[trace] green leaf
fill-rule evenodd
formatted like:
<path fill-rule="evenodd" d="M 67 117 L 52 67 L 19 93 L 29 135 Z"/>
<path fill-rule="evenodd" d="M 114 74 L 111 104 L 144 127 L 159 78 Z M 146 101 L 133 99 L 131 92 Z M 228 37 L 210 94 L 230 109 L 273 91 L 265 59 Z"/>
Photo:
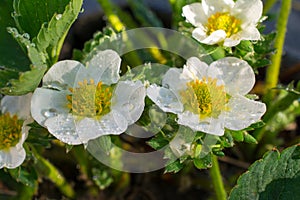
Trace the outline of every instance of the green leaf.
<path fill-rule="evenodd" d="M 14 19 L 10 16 L 13 11 L 12 2 L 11 0 L 1 0 L 0 3 L 0 56 L 0 66 L 4 66 L 5 68 L 10 70 L 13 71 L 24 71 L 29 70 L 29 63 L 30 63 L 26 55 L 22 50 L 16 41 L 11 36 L 7 31 L 7 27 L 11 26 L 15 26 Z M 0 82 L 1 82 L 6 82 L 4 81 L 5 80 L 7 80 L 1 77 Z M 0 67 L 0 74 L 2 70 Z M 2 86 L 1 83 L 0 83 L 0 87 Z"/>
<path fill-rule="evenodd" d="M 60 14 L 64 12 L 66 6 L 71 0 L 45 0 L 41 1 L 31 0 L 13 0 L 14 11 L 13 16 L 18 28 L 20 32 L 24 33 L 28 33 L 32 38 L 37 36 L 43 24 L 48 23 L 52 18 L 54 14 Z"/>
<path fill-rule="evenodd" d="M 37 184 L 37 174 L 33 167 L 28 167 L 26 168 L 22 167 L 17 167 L 19 168 L 11 169 L 9 171 L 10 175 L 14 178 L 15 178 L 17 182 L 20 182 L 27 186 L 34 188 Z"/>
<path fill-rule="evenodd" d="M 36 43 L 37 49 L 41 52 L 45 53 L 48 57 L 48 63 L 50 66 L 57 62 L 64 40 L 72 24 L 73 24 L 81 10 L 83 0 L 71 0 L 62 13 L 60 13 L 59 8 L 59 4 L 55 5 L 58 13 L 55 13 L 51 18 L 48 24 L 43 24 L 41 28 L 38 33 L 37 37 L 33 39 L 33 42 Z M 51 2 L 53 0 L 47 0 Z"/>
<path fill-rule="evenodd" d="M 299 188 L 300 182 L 300 157 L 299 159 L 300 151 L 300 146 L 296 145 L 286 149 L 281 153 L 275 150 L 268 153 L 264 156 L 262 160 L 257 161 L 252 165 L 250 166 L 249 171 L 243 174 L 238 180 L 237 185 L 231 192 L 229 199 L 235 200 L 236 199 L 242 200 L 263 199 L 274 199 L 278 200 L 295 199 L 300 199 L 300 192 Z"/>
<path fill-rule="evenodd" d="M 20 95 L 25 94 L 34 90 L 39 84 L 47 68 L 45 64 L 45 60 L 42 54 L 36 49 L 35 44 L 31 43 L 29 39 L 25 36 L 20 34 L 15 28 L 8 28 L 8 32 L 15 38 L 15 40 L 25 48 L 26 48 L 28 58 L 29 58 L 32 64 L 29 71 L 23 72 L 19 71 L 17 77 L 17 74 L 12 72 L 5 68 L 2 74 L 8 74 L 9 76 L 4 79 L 7 83 L 1 88 L 0 92 L 5 94 L 12 95 Z M 16 79 L 10 79 L 14 77 Z M 1 72 L 0 75 L 1 76 Z"/>
<path fill-rule="evenodd" d="M 165 169 L 164 173 L 176 173 L 180 171 L 184 166 L 185 165 L 181 163 L 180 160 L 176 160 L 176 161 L 169 164 L 165 167 Z"/>
<path fill-rule="evenodd" d="M 245 131 L 243 132 L 244 136 L 244 140 L 246 143 L 253 144 L 257 144 L 258 143 L 256 139 L 251 135 L 249 134 Z"/>
<path fill-rule="evenodd" d="M 8 28 L 8 31 L 23 49 L 32 64 L 25 62 L 18 66 L 5 66 L 1 69 L 0 74 L 1 79 L 0 84 L 1 88 L 0 92 L 9 95 L 21 95 L 33 91 L 39 84 L 46 70 L 49 67 L 57 61 L 65 37 L 69 29 L 81 10 L 82 0 L 73 0 L 69 1 L 55 0 L 40 1 L 26 0 L 14 0 L 14 7 L 15 11 L 13 15 L 19 30 L 12 28 Z M 14 57 L 8 57 L 7 59 L 15 60 Z M 6 25 L 14 26 L 12 22 Z M 18 57 L 18 53 L 13 56 Z M 30 36 L 33 38 L 30 42 Z"/>
<path fill-rule="evenodd" d="M 104 135 L 102 136 L 97 138 L 89 141 L 88 145 L 92 145 L 102 150 L 103 151 L 105 152 L 103 153 L 109 154 L 109 153 L 112 148 L 112 144 L 111 137 L 108 135 Z"/>
<path fill-rule="evenodd" d="M 101 169 L 95 168 L 92 169 L 93 180 L 99 188 L 100 189 L 102 190 L 106 188 L 112 184 L 113 182 L 113 177 L 106 171 Z"/>
<path fill-rule="evenodd" d="M 32 122 L 34 123 L 29 124 L 30 128 L 28 136 L 26 140 L 26 143 L 28 143 L 39 146 L 42 146 L 46 148 L 51 147 L 51 141 L 55 138 L 50 134 L 49 134 L 48 130 L 45 128 L 39 125 L 37 122 Z"/>
<path fill-rule="evenodd" d="M 206 169 L 211 167 L 212 165 L 212 157 L 210 156 L 212 156 L 210 153 L 205 156 L 200 158 L 194 158 L 194 163 L 195 167 L 197 167 L 199 169 Z"/>
<path fill-rule="evenodd" d="M 160 149 L 164 147 L 169 144 L 168 140 L 167 140 L 160 134 L 156 134 L 156 136 L 146 143 L 149 145 L 154 149 L 156 150 Z"/>
<path fill-rule="evenodd" d="M 235 131 L 231 130 L 227 130 L 225 131 L 229 131 L 229 132 L 234 140 L 235 141 L 239 142 L 243 142 L 244 140 L 244 135 L 243 131 Z"/>
<path fill-rule="evenodd" d="M 234 145 L 234 141 L 233 136 L 229 133 L 227 132 L 229 131 L 225 131 L 224 135 L 220 137 L 220 141 L 222 146 L 225 147 L 233 147 Z"/>

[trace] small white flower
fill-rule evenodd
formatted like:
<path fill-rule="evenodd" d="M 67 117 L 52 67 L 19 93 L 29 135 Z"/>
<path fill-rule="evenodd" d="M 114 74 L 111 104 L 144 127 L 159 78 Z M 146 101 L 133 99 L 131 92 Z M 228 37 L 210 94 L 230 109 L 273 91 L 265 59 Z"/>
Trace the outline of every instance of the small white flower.
<path fill-rule="evenodd" d="M 169 69 L 163 78 L 162 83 L 163 88 L 156 85 L 152 85 L 147 88 L 147 94 L 151 100 L 159 106 L 163 111 L 177 114 L 178 118 L 178 124 L 184 125 L 189 127 L 195 131 L 200 131 L 211 134 L 220 136 L 224 134 L 224 127 L 233 130 L 241 130 L 258 121 L 265 112 L 266 108 L 265 104 L 260 102 L 254 101 L 244 97 L 252 88 L 255 82 L 255 76 L 253 70 L 245 61 L 232 57 L 224 58 L 214 62 L 209 66 L 195 57 L 188 59 L 186 64 L 183 69 L 173 68 Z"/>
<path fill-rule="evenodd" d="M 260 34 L 256 26 L 262 15 L 263 5 L 261 0 L 238 0 L 235 2 L 232 0 L 202 0 L 202 3 L 194 3 L 183 7 L 183 16 L 185 16 L 187 21 L 196 27 L 192 34 L 195 39 L 202 43 L 211 45 L 223 42 L 223 46 L 230 47 L 235 46 L 239 44 L 241 40 L 260 40 Z"/>
<path fill-rule="evenodd" d="M 4 96 L 1 101 L 0 110 L 1 111 L 0 118 L 0 168 L 6 167 L 7 168 L 15 168 L 21 165 L 25 159 L 26 153 L 23 147 L 23 144 L 27 137 L 29 128 L 26 125 L 33 121 L 30 117 L 30 109 L 31 93 L 23 96 Z"/>
<path fill-rule="evenodd" d="M 111 50 L 99 51 L 87 64 L 87 68 L 77 61 L 69 60 L 61 61 L 52 66 L 43 79 L 43 84 L 42 88 L 37 88 L 34 92 L 32 99 L 31 112 L 34 119 L 41 125 L 47 128 L 50 133 L 63 142 L 71 145 L 84 144 L 90 140 L 105 135 L 113 134 L 115 135 L 123 133 L 129 125 L 137 121 L 143 112 L 144 107 L 145 87 L 140 81 L 133 82 L 128 80 L 119 82 L 120 76 L 119 77 L 121 59 L 115 51 Z"/>

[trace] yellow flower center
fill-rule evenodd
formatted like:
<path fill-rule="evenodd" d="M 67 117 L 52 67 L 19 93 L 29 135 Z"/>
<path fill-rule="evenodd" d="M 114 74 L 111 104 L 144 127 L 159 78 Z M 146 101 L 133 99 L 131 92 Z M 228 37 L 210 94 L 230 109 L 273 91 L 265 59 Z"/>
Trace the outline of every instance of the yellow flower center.
<path fill-rule="evenodd" d="M 91 79 L 89 83 L 86 79 L 82 82 L 78 82 L 79 87 L 69 89 L 72 94 L 66 96 L 69 102 L 67 106 L 71 109 L 72 114 L 79 116 L 86 117 L 100 117 L 110 112 L 111 101 L 112 95 L 112 87 L 105 85 L 100 82 L 95 86 L 94 80 Z"/>
<path fill-rule="evenodd" d="M 19 118 L 15 115 L 11 116 L 10 115 L 9 113 L 4 113 L 6 114 L 0 115 L 0 150 L 6 150 L 12 147 L 16 146 L 16 145 L 19 141 L 21 137 L 21 134 L 23 121 L 18 119 Z"/>
<path fill-rule="evenodd" d="M 212 117 L 217 118 L 223 110 L 228 110 L 226 105 L 230 97 L 231 96 L 227 95 L 224 89 L 224 85 L 217 85 L 217 79 L 207 78 L 209 79 L 198 80 L 198 79 L 187 83 L 187 90 L 181 92 L 182 99 L 186 109 L 196 114 L 199 114 L 199 119 L 203 119 L 207 117 Z"/>
<path fill-rule="evenodd" d="M 226 12 L 224 13 L 216 12 L 218 13 L 216 13 L 212 15 L 208 18 L 208 22 L 206 26 L 207 28 L 207 34 L 209 35 L 213 32 L 219 30 L 223 30 L 226 32 L 227 36 L 228 37 L 233 36 L 231 35 L 235 34 L 241 30 L 240 24 L 241 26 L 241 20 L 238 19 Z"/>

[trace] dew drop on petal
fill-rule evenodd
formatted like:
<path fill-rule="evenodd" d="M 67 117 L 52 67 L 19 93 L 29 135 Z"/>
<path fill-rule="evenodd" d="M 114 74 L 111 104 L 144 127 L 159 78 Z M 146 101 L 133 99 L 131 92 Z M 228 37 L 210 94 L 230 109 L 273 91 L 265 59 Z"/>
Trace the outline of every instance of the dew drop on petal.
<path fill-rule="evenodd" d="M 83 143 L 85 151 L 87 149 L 88 145 L 88 143 L 86 141 L 85 143 Z"/>
<path fill-rule="evenodd" d="M 43 116 L 45 116 L 47 118 L 51 118 L 57 116 L 57 114 L 58 114 L 56 109 L 52 108 L 51 108 L 49 109 L 48 109 L 44 111 L 43 112 Z"/>
<path fill-rule="evenodd" d="M 123 107 L 127 109 L 125 110 L 131 111 L 135 108 L 134 104 L 130 103 L 126 103 L 122 105 L 124 106 Z"/>

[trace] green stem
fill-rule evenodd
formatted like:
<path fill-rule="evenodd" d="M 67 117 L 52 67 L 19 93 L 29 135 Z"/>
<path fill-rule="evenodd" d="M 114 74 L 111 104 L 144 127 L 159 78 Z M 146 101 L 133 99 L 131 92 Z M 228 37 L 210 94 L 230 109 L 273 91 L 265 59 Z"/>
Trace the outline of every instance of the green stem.
<path fill-rule="evenodd" d="M 265 102 L 267 103 L 271 102 L 275 95 L 275 91 L 270 90 L 273 88 L 277 86 L 281 62 L 281 60 L 283 49 L 286 31 L 287 27 L 288 19 L 290 12 L 291 8 L 292 0 L 282 0 L 281 8 L 277 23 L 277 35 L 275 39 L 275 43 L 274 46 L 277 50 L 277 52 L 271 56 L 272 65 L 267 69 L 266 79 L 265 94 Z"/>
<path fill-rule="evenodd" d="M 225 190 L 224 185 L 222 180 L 222 176 L 220 170 L 218 161 L 218 157 L 214 155 L 212 157 L 212 167 L 210 169 L 210 174 L 212 181 L 214 189 L 216 194 L 217 200 L 226 200 L 227 198 L 227 194 Z"/>
<path fill-rule="evenodd" d="M 54 183 L 61 192 L 66 196 L 70 198 L 74 198 L 75 197 L 75 193 L 72 187 L 68 183 L 63 176 L 55 166 L 50 162 L 44 158 L 37 152 L 33 146 L 31 146 L 31 150 L 33 154 L 36 159 L 36 162 L 35 167 L 38 173 L 43 176 L 47 178 Z"/>

